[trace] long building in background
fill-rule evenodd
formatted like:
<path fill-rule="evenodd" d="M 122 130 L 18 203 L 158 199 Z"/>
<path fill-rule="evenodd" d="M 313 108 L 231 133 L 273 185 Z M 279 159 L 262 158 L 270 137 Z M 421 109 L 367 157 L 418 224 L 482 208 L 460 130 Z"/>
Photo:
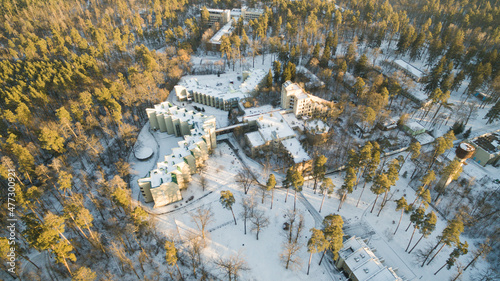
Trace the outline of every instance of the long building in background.
<path fill-rule="evenodd" d="M 238 86 L 231 81 L 228 85 L 224 77 L 217 77 L 217 75 L 206 75 L 211 78 L 210 84 L 201 84 L 196 78 L 189 76 L 185 76 L 179 81 L 179 85 L 174 87 L 174 91 L 179 101 L 191 101 L 205 105 L 228 111 L 238 106 L 238 102 L 242 99 L 249 96 L 260 87 L 259 86 L 265 78 L 268 73 L 262 69 L 252 69 L 251 71 L 242 71 L 242 83 Z M 221 81 L 214 85 L 215 81 Z"/>
<path fill-rule="evenodd" d="M 178 147 L 173 148 L 171 154 L 165 155 L 163 161 L 157 163 L 156 169 L 150 171 L 145 177 L 138 180 L 138 184 L 140 188 L 146 203 L 150 202 L 154 202 L 154 207 L 160 207 L 183 199 L 179 190 L 186 188 L 192 174 L 196 173 L 198 169 L 208 157 L 209 153 L 216 148 L 216 137 L 215 133 L 216 125 L 216 121 L 215 117 L 189 111 L 184 108 L 180 108 L 167 102 L 164 102 L 146 110 L 150 123 L 150 127 L 155 130 L 179 137 L 183 136 L 184 140 L 178 142 Z"/>

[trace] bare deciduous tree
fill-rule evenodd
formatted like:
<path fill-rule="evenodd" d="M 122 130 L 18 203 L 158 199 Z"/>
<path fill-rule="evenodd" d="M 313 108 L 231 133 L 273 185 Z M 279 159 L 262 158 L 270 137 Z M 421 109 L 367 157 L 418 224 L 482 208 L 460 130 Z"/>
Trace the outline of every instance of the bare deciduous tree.
<path fill-rule="evenodd" d="M 269 220 L 268 218 L 263 211 L 257 210 L 258 211 L 254 211 L 250 219 L 250 220 L 252 224 L 251 230 L 256 232 L 256 239 L 259 240 L 259 234 L 261 230 L 269 225 Z"/>
<path fill-rule="evenodd" d="M 240 170 L 236 176 L 236 181 L 243 189 L 245 194 L 247 194 L 251 185 L 253 181 L 253 176 L 250 170 L 246 168 Z"/>
<path fill-rule="evenodd" d="M 236 281 L 238 278 L 241 271 L 245 271 L 250 270 L 245 260 L 240 252 L 230 256 L 226 258 L 220 257 L 215 260 L 214 264 L 221 269 L 226 277 L 227 277 L 229 281 Z"/>
<path fill-rule="evenodd" d="M 213 214 L 212 210 L 208 207 L 206 209 L 204 206 L 197 208 L 194 213 L 191 213 L 191 219 L 196 225 L 198 229 L 201 233 L 203 241 L 205 241 L 206 235 L 206 229 L 209 224 L 214 222 Z"/>
<path fill-rule="evenodd" d="M 242 198 L 241 205 L 242 203 L 243 210 L 240 214 L 241 218 L 243 218 L 244 222 L 244 234 L 246 234 L 246 225 L 247 219 L 248 219 L 253 216 L 252 215 L 254 211 L 255 206 L 255 202 L 253 197 L 249 197 L 251 198 Z"/>

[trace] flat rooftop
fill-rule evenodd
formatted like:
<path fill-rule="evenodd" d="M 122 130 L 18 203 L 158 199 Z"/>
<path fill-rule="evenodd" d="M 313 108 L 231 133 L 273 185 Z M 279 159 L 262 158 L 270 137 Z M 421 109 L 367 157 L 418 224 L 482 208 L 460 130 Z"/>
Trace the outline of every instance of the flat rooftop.
<path fill-rule="evenodd" d="M 210 39 L 210 43 L 215 44 L 221 44 L 221 40 L 222 36 L 226 35 L 230 35 L 234 29 L 232 25 L 233 23 L 233 19 L 231 19 L 231 20 L 219 29 L 215 35 Z"/>
<path fill-rule="evenodd" d="M 481 136 L 473 140 L 472 142 L 486 151 L 491 154 L 494 154 L 500 152 L 500 134 L 498 133 L 490 133 Z"/>
<path fill-rule="evenodd" d="M 259 84 L 266 75 L 267 73 L 262 69 L 253 69 L 249 71 L 249 74 L 243 82 L 243 74 L 232 73 L 228 74 L 212 75 L 193 75 L 185 76 L 179 81 L 179 85 L 183 86 L 190 92 L 196 92 L 219 98 L 226 100 L 233 98 L 243 99 L 248 96 L 251 92 L 257 88 Z"/>
<path fill-rule="evenodd" d="M 300 143 L 297 139 L 298 138 L 289 138 L 291 139 L 282 140 L 281 142 L 286 149 L 290 154 L 295 164 L 296 163 L 297 164 L 302 162 L 311 160 L 311 159 Z"/>
<path fill-rule="evenodd" d="M 420 70 L 414 66 L 409 63 L 405 61 L 400 59 L 396 59 L 395 61 L 394 59 L 394 63 L 398 65 L 420 79 L 420 78 L 424 77 L 424 73 Z"/>

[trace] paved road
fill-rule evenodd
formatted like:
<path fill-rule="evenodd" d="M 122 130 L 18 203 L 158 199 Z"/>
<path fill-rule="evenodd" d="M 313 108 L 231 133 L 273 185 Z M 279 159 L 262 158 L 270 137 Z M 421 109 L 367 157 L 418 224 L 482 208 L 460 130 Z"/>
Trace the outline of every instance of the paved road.
<path fill-rule="evenodd" d="M 321 229 L 323 220 L 322 216 L 312 205 L 305 197 L 302 192 L 299 192 L 299 202 L 300 202 L 306 207 L 308 211 L 314 219 L 315 221 L 315 228 Z M 334 267 L 329 261 L 327 258 L 326 260 L 322 262 L 322 264 L 332 279 L 333 280 L 339 280 L 338 277 L 335 277 L 334 272 L 338 272 Z"/>

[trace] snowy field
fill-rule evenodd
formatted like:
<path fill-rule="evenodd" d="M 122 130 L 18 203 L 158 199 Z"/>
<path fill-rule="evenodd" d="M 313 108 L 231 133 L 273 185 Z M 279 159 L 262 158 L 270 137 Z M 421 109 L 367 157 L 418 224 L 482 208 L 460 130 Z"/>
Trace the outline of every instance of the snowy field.
<path fill-rule="evenodd" d="M 252 186 L 248 195 L 244 195 L 243 190 L 235 181 L 235 175 L 242 168 L 242 164 L 231 148 L 225 143 L 220 143 L 212 156 L 207 161 L 207 169 L 204 174 L 208 182 L 207 189 L 203 192 L 200 183 L 200 175 L 194 174 L 187 190 L 182 191 L 183 201 L 156 209 L 148 208 L 151 213 L 157 214 L 158 230 L 177 240 L 184 240 L 191 233 L 200 233 L 189 215 L 200 206 L 210 207 L 216 220 L 208 226 L 210 233 L 209 244 L 202 254 L 207 262 L 219 256 L 227 256 L 240 252 L 246 258 L 250 270 L 242 273 L 242 280 L 342 280 L 339 272 L 328 273 L 324 265 L 318 266 L 320 254 L 313 255 L 310 275 L 306 276 L 308 254 L 305 245 L 310 234 L 309 228 L 320 227 L 301 200 L 297 200 L 297 207 L 305 218 L 305 226 L 299 241 L 304 245 L 299 254 L 303 266 L 294 271 L 285 269 L 279 258 L 286 233 L 282 230 L 285 212 L 293 207 L 293 192 L 290 192 L 287 203 L 284 202 L 286 191 L 278 189 L 275 193 L 272 211 L 270 207 L 270 197 L 266 197 L 265 203 L 261 204 L 260 190 L 256 186 Z M 398 269 L 397 273 L 408 280 L 446 280 L 454 271 L 441 270 L 436 276 L 432 275 L 445 261 L 452 249 L 446 247 L 429 266 L 421 268 L 415 253 L 420 249 L 436 241 L 436 237 L 446 225 L 446 221 L 438 214 L 438 223 L 436 229 L 431 236 L 420 243 L 411 255 L 404 252 L 413 229 L 405 230 L 409 222 L 409 215 L 405 213 L 397 234 L 393 235 L 400 213 L 395 211 L 395 200 L 404 195 L 410 203 L 414 200 L 414 192 L 408 185 L 408 180 L 401 177 L 396 186 L 392 188 L 389 202 L 377 218 L 379 203 L 375 208 L 374 213 L 369 213 L 375 197 L 369 190 L 370 184 L 366 186 L 358 208 L 356 204 L 362 189 L 363 181 L 359 184 L 357 190 L 350 194 L 339 213 L 344 218 L 346 235 L 356 235 L 369 240 L 368 245 L 376 250 L 376 255 L 385 260 L 385 265 Z M 261 232 L 258 241 L 250 228 L 250 223 L 247 224 L 247 235 L 243 234 L 243 220 L 237 215 L 242 211 L 241 198 L 254 196 L 258 207 L 269 217 L 270 225 Z M 231 190 L 236 200 L 234 211 L 239 225 L 235 225 L 230 211 L 223 208 L 219 202 L 220 190 Z M 303 194 L 317 212 L 320 208 L 322 195 L 313 193 L 311 180 L 305 182 Z M 498 168 L 489 167 L 485 169 L 473 163 L 464 167 L 464 173 L 478 176 L 500 172 Z M 326 199 L 320 216 L 337 212 L 339 201 L 335 195 Z M 167 154 L 171 148 L 181 138 L 159 136 L 165 147 L 160 150 Z M 260 166 L 252 160 L 240 155 L 248 166 L 259 176 Z M 338 188 L 343 182 L 340 174 L 329 175 Z M 138 162 L 133 168 L 143 167 L 142 175 L 149 169 L 145 162 Z M 414 167 L 409 161 L 403 168 L 401 175 L 406 170 L 411 173 Z M 140 139 L 154 140 L 153 136 L 142 131 Z M 277 179 L 280 186 L 283 175 L 277 174 Z M 464 273 L 464 279 L 477 269 Z M 472 251 L 474 242 L 464 237 L 468 241 Z M 417 232 L 412 243 L 420 236 Z M 458 259 L 462 263 L 466 263 L 466 259 Z M 192 196 L 192 200 L 185 202 Z M 480 269 L 482 264 L 478 263 Z"/>
<path fill-rule="evenodd" d="M 311 227 L 321 227 L 318 213 L 323 195 L 313 193 L 311 181 L 306 181 L 302 192 L 307 201 L 297 199 L 297 209 L 304 215 L 305 225 L 298 242 L 303 245 L 298 255 L 302 261 L 302 266 L 294 270 L 286 270 L 279 257 L 285 237 L 285 233 L 282 228 L 286 211 L 293 208 L 293 192 L 291 192 L 285 204 L 286 190 L 277 189 L 274 195 L 273 209 L 271 211 L 269 196 L 262 205 L 259 191 L 257 186 L 252 186 L 248 195 L 244 194 L 242 189 L 235 181 L 235 177 L 243 164 L 232 149 L 222 141 L 207 162 L 207 169 L 204 173 L 208 183 L 206 190 L 202 191 L 199 174 L 195 174 L 187 189 L 182 191 L 183 201 L 152 210 L 152 203 L 144 204 L 136 180 L 144 175 L 155 166 L 159 158 L 166 154 L 182 139 L 150 131 L 147 124 L 139 134 L 139 142 L 153 149 L 154 155 L 149 160 L 142 162 L 131 157 L 131 163 L 136 175 L 132 181 L 133 197 L 151 213 L 157 215 L 157 230 L 178 241 L 183 241 L 193 233 L 200 233 L 190 215 L 199 207 L 210 207 L 214 215 L 214 222 L 208 226 L 210 232 L 207 247 L 203 251 L 204 261 L 209 262 L 220 256 L 226 257 L 239 252 L 247 262 L 250 270 L 241 273 L 242 280 L 346 280 L 338 271 L 329 271 L 326 263 L 318 266 L 320 254 L 313 255 L 310 276 L 306 275 L 308 255 L 306 247 Z M 405 230 L 409 222 L 409 214 L 404 214 L 398 232 L 394 235 L 400 212 L 395 210 L 396 205 L 395 201 L 405 195 L 408 202 L 413 202 L 416 193 L 409 185 L 409 179 L 401 176 L 406 170 L 410 175 L 415 168 L 409 160 L 400 172 L 400 179 L 391 190 L 387 204 L 379 216 L 380 197 L 373 213 L 369 213 L 376 196 L 369 190 L 370 183 L 366 187 L 356 208 L 363 186 L 362 180 L 355 191 L 349 195 L 341 210 L 337 212 L 339 199 L 335 194 L 326 198 L 320 218 L 331 213 L 338 213 L 344 218 L 345 234 L 350 236 L 355 235 L 368 240 L 368 245 L 376 250 L 375 255 L 385 260 L 384 264 L 397 270 L 398 275 L 407 280 L 448 280 L 456 271 L 443 269 L 437 275 L 433 273 L 444 264 L 452 248 L 445 247 L 429 266 L 421 267 L 417 253 L 422 249 L 436 243 L 436 238 L 446 226 L 446 218 L 439 214 L 436 229 L 428 238 L 422 240 L 410 255 L 405 251 L 413 229 Z M 242 209 L 241 204 L 242 198 L 254 196 L 257 206 L 269 217 L 270 225 L 262 230 L 258 241 L 248 223 L 246 236 L 243 231 L 243 221 L 238 215 Z M 474 177 L 479 179 L 489 176 L 495 178 L 500 174 L 500 169 L 489 166 L 481 167 L 469 159 L 463 173 L 464 177 Z M 176 101 L 173 94 L 167 99 L 172 103 L 192 109 L 196 106 L 205 108 L 204 114 L 213 115 L 217 118 L 217 128 L 228 126 L 227 112 L 195 103 L 187 104 Z M 489 108 L 487 105 L 485 109 L 480 109 L 476 118 L 472 118 L 467 126 L 473 126 L 472 136 L 488 132 L 498 127 L 498 123 L 486 126 L 482 118 Z M 239 224 L 235 225 L 230 211 L 223 208 L 219 202 L 220 190 L 230 190 L 237 201 L 233 208 Z M 260 182 L 266 182 L 261 176 L 262 166 L 240 153 L 242 160 L 260 178 Z M 434 129 L 434 135 L 439 136 L 446 132 L 453 122 L 447 126 L 432 127 L 430 123 L 414 117 L 428 129 Z M 487 265 L 480 260 L 474 269 L 470 269 L 461 276 L 462 280 L 468 280 Z M 255 58 L 255 67 L 260 67 L 267 70 L 271 66 L 272 56 L 267 55 L 263 65 L 261 57 Z M 235 71 L 227 70 L 226 78 L 236 76 L 253 60 L 247 58 L 245 65 L 241 66 L 237 63 Z M 465 81 L 460 90 L 451 94 L 450 102 L 457 103 L 461 100 L 460 95 L 466 85 Z M 337 188 L 343 184 L 343 174 L 329 174 Z M 209 59 L 219 61 L 219 57 L 192 57 L 194 63 Z M 463 236 L 460 240 L 469 242 L 469 253 L 474 250 L 475 241 Z M 471 257 L 463 255 L 457 261 L 464 266 Z M 417 231 L 411 246 L 421 237 Z M 277 173 L 278 186 L 284 176 Z M 237 149 L 236 141 L 230 137 L 231 142 Z M 446 114 L 451 114 L 450 110 L 441 109 Z M 422 63 L 416 62 L 412 65 L 420 67 Z M 211 272 L 218 272 L 211 264 Z M 449 153 L 447 158 L 452 158 L 454 153 Z M 390 156 L 394 159 L 398 154 Z"/>

